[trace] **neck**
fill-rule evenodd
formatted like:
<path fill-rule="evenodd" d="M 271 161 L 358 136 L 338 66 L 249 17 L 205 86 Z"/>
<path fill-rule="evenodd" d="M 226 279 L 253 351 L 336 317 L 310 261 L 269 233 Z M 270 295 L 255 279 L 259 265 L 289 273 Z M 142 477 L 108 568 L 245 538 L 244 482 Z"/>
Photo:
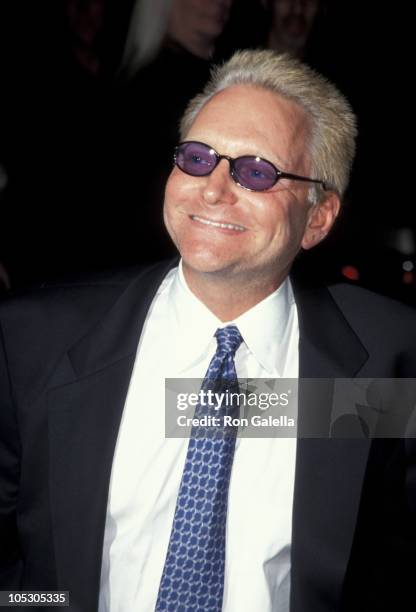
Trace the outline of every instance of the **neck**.
<path fill-rule="evenodd" d="M 197 273 L 183 265 L 184 276 L 191 291 L 215 316 L 223 322 L 231 321 L 246 312 L 271 294 L 282 284 L 288 274 L 288 270 L 279 277 L 275 277 L 267 281 L 254 276 L 248 282 L 247 277 L 242 279 L 208 273 Z"/>

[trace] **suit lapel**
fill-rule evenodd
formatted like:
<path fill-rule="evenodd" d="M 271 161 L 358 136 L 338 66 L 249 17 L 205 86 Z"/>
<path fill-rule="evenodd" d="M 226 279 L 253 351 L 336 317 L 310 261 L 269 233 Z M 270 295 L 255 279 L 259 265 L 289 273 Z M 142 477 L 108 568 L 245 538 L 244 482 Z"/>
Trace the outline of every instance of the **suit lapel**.
<path fill-rule="evenodd" d="M 74 346 L 64 358 L 68 372 L 68 356 L 74 374 L 66 382 L 50 390 L 48 396 L 48 413 L 50 448 L 50 478 L 51 504 L 59 588 L 70 590 L 72 603 L 79 612 L 93 612 L 97 606 L 106 511 L 112 463 L 119 427 L 139 339 L 149 306 L 163 278 L 175 262 L 169 262 L 148 269 L 134 280 L 90 333 Z"/>
<path fill-rule="evenodd" d="M 369 356 L 326 289 L 303 289 L 294 281 L 294 287 L 299 317 L 300 341 L 299 356 L 300 360 L 299 423 L 300 438 L 297 447 L 296 472 L 293 517 L 291 600 L 291 612 L 303 612 L 310 609 L 316 612 L 326 612 L 337 609 L 351 548 L 370 443 L 366 440 L 328 439 L 332 401 L 332 379 L 336 377 L 353 377 L 357 374 Z M 308 378 L 325 378 L 318 394 L 312 394 Z"/>
<path fill-rule="evenodd" d="M 170 260 L 153 266 L 144 270 L 127 288 L 107 314 L 98 323 L 92 331 L 69 351 L 69 355 L 74 368 L 79 376 L 84 376 L 113 364 L 128 355 L 135 354 L 143 325 L 152 301 L 163 279 L 171 268 L 177 264 L 177 260 Z"/>

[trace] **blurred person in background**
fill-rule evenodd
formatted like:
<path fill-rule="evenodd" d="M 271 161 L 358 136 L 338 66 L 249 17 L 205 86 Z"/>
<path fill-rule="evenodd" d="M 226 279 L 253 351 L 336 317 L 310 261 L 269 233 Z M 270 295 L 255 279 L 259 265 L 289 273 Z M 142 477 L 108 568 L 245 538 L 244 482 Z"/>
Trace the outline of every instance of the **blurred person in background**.
<path fill-rule="evenodd" d="M 172 245 L 164 227 L 162 217 L 162 208 L 164 185 L 171 169 L 171 154 L 177 141 L 179 120 L 189 100 L 202 88 L 208 77 L 217 43 L 227 23 L 233 0 L 214 0 L 202 3 L 196 0 L 174 0 L 164 5 L 162 19 L 166 27 L 164 34 L 159 28 L 154 37 L 159 39 L 159 48 L 147 41 L 148 51 L 140 45 L 139 37 L 144 27 L 143 23 L 136 21 L 145 9 L 146 1 L 137 3 L 137 14 L 133 13 L 121 71 L 114 115 L 114 128 L 115 150 L 113 172 L 117 177 L 114 196 L 131 212 L 129 227 L 132 239 L 124 243 L 122 248 L 127 250 L 130 261 L 151 261 L 172 254 Z M 154 18 L 154 12 L 147 15 L 150 28 Z"/>
<path fill-rule="evenodd" d="M 267 47 L 278 52 L 287 52 L 296 57 L 303 58 L 305 54 L 306 48 L 322 3 L 321 0 L 263 0 L 270 18 L 270 27 L 267 38 Z"/>
<path fill-rule="evenodd" d="M 197 0 L 173 0 L 172 8 L 168 26 L 168 34 L 172 39 L 177 41 L 191 53 L 199 57 L 210 59 L 214 56 L 216 41 L 223 31 L 228 19 L 233 0 L 213 0 L 209 2 L 201 2 Z"/>

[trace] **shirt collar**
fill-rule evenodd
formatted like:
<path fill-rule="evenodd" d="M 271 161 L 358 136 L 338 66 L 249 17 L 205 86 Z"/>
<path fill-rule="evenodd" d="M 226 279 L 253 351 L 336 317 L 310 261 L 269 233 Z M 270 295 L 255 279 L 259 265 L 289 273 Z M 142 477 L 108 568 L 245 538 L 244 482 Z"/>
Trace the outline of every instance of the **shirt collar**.
<path fill-rule="evenodd" d="M 216 344 L 214 336 L 216 330 L 229 324 L 234 324 L 238 327 L 248 349 L 265 370 L 272 375 L 277 371 L 281 377 L 283 371 L 290 338 L 290 331 L 289 318 L 295 301 L 289 278 L 284 281 L 277 290 L 233 321 L 223 322 L 214 315 L 192 292 L 188 286 L 183 273 L 181 259 L 169 291 L 169 301 L 171 305 L 172 327 L 178 334 L 177 341 L 180 346 L 177 356 L 177 365 L 180 370 L 199 360 L 212 342 L 212 351 L 215 351 Z"/>
<path fill-rule="evenodd" d="M 183 273 L 181 259 L 169 291 L 169 315 L 171 319 L 173 333 L 177 333 L 176 343 L 178 348 L 176 352 L 176 364 L 179 370 L 187 368 L 198 361 L 206 351 L 210 343 L 212 343 L 212 351 L 215 351 L 216 343 L 214 336 L 216 330 L 224 325 L 192 292 L 189 288 Z"/>
<path fill-rule="evenodd" d="M 279 288 L 249 310 L 238 317 L 234 322 L 239 329 L 249 350 L 265 370 L 272 376 L 277 372 L 279 376 L 283 375 L 289 345 L 291 329 L 289 323 L 295 302 L 290 280 L 287 276 Z"/>

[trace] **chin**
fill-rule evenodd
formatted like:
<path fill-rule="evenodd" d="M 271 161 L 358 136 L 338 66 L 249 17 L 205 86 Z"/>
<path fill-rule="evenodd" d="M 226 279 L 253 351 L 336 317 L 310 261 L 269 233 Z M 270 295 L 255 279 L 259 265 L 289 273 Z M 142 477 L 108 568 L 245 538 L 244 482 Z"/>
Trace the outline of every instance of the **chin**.
<path fill-rule="evenodd" d="M 199 273 L 222 273 L 230 272 L 234 267 L 234 263 L 225 257 L 206 250 L 193 250 L 188 253 L 186 249 L 181 252 L 184 266 L 189 270 Z"/>

